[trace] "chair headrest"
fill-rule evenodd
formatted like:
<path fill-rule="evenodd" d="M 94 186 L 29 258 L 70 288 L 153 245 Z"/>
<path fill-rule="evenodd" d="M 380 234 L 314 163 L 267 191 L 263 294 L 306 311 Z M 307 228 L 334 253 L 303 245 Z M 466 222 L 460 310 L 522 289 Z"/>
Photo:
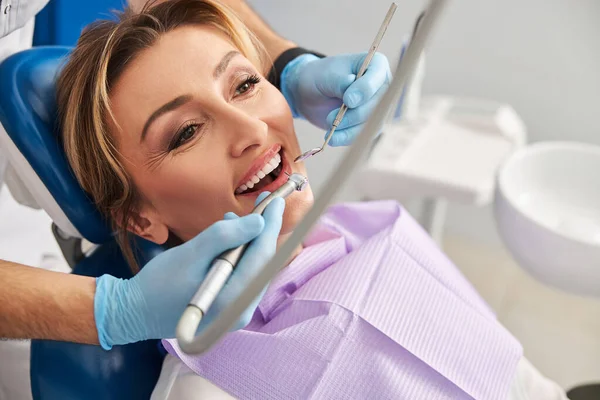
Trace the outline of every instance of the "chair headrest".
<path fill-rule="evenodd" d="M 44 208 L 60 229 L 71 236 L 82 237 L 93 243 L 102 244 L 113 237 L 109 224 L 80 186 L 68 164 L 57 131 L 55 95 L 55 81 L 70 52 L 70 47 L 46 46 L 29 49 L 11 56 L 0 64 L 0 123 L 4 129 L 0 129 L 0 145 L 4 150 L 14 170 L 40 207 Z"/>

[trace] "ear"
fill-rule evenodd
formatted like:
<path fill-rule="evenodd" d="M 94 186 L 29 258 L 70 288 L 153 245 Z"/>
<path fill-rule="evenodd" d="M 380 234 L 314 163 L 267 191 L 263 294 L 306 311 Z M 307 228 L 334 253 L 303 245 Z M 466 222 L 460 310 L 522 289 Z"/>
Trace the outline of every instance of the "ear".
<path fill-rule="evenodd" d="M 125 229 L 147 240 L 155 243 L 161 245 L 165 243 L 169 236 L 169 230 L 168 225 L 164 224 L 156 212 L 152 209 L 145 209 L 141 210 L 132 210 L 127 219 Z M 113 216 L 122 229 L 122 215 L 115 215 Z"/>

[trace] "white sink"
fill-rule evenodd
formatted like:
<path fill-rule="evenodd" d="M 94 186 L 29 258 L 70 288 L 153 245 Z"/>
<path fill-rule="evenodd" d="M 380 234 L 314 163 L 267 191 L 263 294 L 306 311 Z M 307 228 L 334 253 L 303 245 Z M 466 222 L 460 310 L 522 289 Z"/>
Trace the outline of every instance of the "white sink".
<path fill-rule="evenodd" d="M 506 246 L 518 263 L 532 275 L 541 281 L 563 290 L 582 295 L 600 296 L 600 146 L 571 142 L 541 142 L 520 149 L 504 162 L 498 173 L 494 204 L 495 217 L 499 232 Z"/>

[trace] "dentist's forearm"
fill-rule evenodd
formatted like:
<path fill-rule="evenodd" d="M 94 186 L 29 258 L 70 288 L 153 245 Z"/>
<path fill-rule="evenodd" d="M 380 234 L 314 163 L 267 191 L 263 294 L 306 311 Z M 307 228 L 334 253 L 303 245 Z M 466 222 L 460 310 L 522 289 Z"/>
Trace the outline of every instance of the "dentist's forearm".
<path fill-rule="evenodd" d="M 251 31 L 254 33 L 263 44 L 272 60 L 274 60 L 285 51 L 296 46 L 294 42 L 287 40 L 275 33 L 247 3 L 243 0 L 219 0 L 224 4 L 231 8 Z"/>
<path fill-rule="evenodd" d="M 31 339 L 44 339 L 91 344 L 98 344 L 94 315 L 95 278 L 44 270 L 0 260 L 0 338 Z"/>

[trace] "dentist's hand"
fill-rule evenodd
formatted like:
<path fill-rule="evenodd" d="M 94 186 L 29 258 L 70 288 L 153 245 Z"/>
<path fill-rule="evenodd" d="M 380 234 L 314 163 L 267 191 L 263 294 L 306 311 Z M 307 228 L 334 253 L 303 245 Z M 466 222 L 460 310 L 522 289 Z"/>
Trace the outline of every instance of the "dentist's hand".
<path fill-rule="evenodd" d="M 100 345 L 106 350 L 114 346 L 150 339 L 175 338 L 175 328 L 183 311 L 205 277 L 214 258 L 224 251 L 252 241 L 229 280 L 200 324 L 200 330 L 214 319 L 218 311 L 224 308 L 241 293 L 247 281 L 275 254 L 285 203 L 280 197 L 272 201 L 262 215 L 255 214 L 239 217 L 231 213 L 226 214 L 225 219 L 215 223 L 188 242 L 160 254 L 149 262 L 137 275 L 128 280 L 119 279 L 106 275 L 97 279 L 94 310 Z M 261 298 L 262 293 L 242 316 L 236 328 L 241 329 L 249 322 Z M 264 198 L 266 193 L 257 198 L 257 202 Z"/>
<path fill-rule="evenodd" d="M 281 90 L 292 110 L 294 117 L 300 117 L 325 130 L 329 130 L 342 103 L 349 107 L 343 119 L 330 141 L 330 146 L 341 146 L 351 144 L 388 87 L 391 80 L 391 73 L 387 58 L 382 53 L 376 53 L 364 75 L 356 80 L 356 76 L 367 53 L 330 56 L 321 59 L 311 54 L 301 55 L 288 64 L 284 69 L 281 76 Z"/>

